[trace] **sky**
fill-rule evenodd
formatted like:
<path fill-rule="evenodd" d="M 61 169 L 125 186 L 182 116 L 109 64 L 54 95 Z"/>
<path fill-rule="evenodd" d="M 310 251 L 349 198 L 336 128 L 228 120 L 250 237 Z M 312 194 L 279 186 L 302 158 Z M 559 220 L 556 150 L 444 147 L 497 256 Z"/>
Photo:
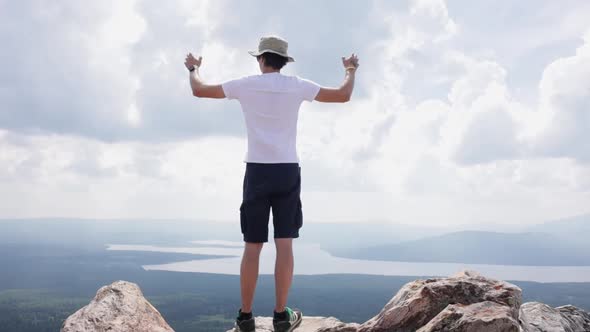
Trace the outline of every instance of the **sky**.
<path fill-rule="evenodd" d="M 356 53 L 361 61 L 351 102 L 343 104 L 303 103 L 299 114 L 298 147 L 302 170 L 302 197 L 305 220 L 332 222 L 386 222 L 421 225 L 526 225 L 590 212 L 590 2 L 583 0 L 468 1 L 464 0 L 368 1 L 247 1 L 129 0 L 81 1 L 0 0 L 0 214 L 0 218 L 57 217 L 88 218 L 164 218 L 227 221 L 238 221 L 246 144 L 244 121 L 238 101 L 196 99 L 191 93 L 183 57 L 189 52 L 203 56 L 202 78 L 212 84 L 259 73 L 257 61 L 246 52 L 256 48 L 260 36 L 273 34 L 284 37 L 296 62 L 288 64 L 282 73 L 307 78 L 323 86 L 339 86 L 344 76 L 341 57 Z"/>

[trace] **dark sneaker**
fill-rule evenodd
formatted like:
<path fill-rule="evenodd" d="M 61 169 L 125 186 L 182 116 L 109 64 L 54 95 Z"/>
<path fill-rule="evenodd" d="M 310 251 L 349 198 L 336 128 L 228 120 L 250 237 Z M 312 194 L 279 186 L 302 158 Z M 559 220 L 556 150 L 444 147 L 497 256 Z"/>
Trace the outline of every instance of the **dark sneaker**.
<path fill-rule="evenodd" d="M 247 319 L 242 316 L 241 309 L 238 312 L 238 317 L 236 318 L 235 327 L 235 331 L 244 332 L 254 332 L 255 330 L 255 321 L 253 316 L 250 317 L 252 318 Z"/>
<path fill-rule="evenodd" d="M 302 312 L 297 309 L 291 309 L 288 307 L 285 308 L 286 314 L 286 319 L 281 319 L 273 318 L 273 326 L 275 332 L 290 332 L 295 330 L 299 326 L 302 321 Z"/>

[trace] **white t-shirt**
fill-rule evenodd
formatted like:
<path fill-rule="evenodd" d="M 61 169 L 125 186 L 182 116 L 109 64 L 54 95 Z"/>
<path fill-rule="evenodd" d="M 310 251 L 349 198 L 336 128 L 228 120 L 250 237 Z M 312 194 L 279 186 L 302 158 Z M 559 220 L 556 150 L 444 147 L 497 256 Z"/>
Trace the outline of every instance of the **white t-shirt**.
<path fill-rule="evenodd" d="M 225 96 L 229 99 L 237 99 L 241 104 L 246 124 L 248 140 L 248 147 L 245 162 L 266 163 L 298 163 L 299 159 L 296 148 L 297 123 L 299 108 L 303 100 L 313 101 L 320 89 L 319 85 L 311 81 L 294 76 L 289 76 L 276 72 L 250 76 L 226 82 L 222 84 Z"/>

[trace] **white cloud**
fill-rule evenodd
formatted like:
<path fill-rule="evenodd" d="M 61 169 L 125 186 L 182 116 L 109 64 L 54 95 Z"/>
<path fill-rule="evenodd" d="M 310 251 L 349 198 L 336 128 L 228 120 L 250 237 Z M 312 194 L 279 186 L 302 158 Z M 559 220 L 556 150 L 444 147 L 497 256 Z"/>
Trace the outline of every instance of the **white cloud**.
<path fill-rule="evenodd" d="M 94 140 L 59 135 L 11 138 L 14 134 L 3 134 L 0 139 L 0 176 L 2 180 L 0 216 L 57 216 L 173 218 L 184 218 L 199 215 L 215 219 L 230 219 L 241 196 L 241 178 L 243 174 L 242 152 L 245 143 L 243 139 L 227 138 L 209 138 L 177 144 L 167 143 L 156 144 L 140 143 L 104 143 Z"/>
<path fill-rule="evenodd" d="M 0 70 L 0 101 L 3 106 L 0 110 L 0 127 L 7 129 L 32 132 L 53 132 L 78 134 L 110 138 L 124 135 L 123 130 L 127 127 L 126 120 L 121 114 L 131 104 L 135 85 L 133 79 L 129 77 L 129 57 L 125 47 L 139 36 L 142 28 L 141 20 L 130 12 L 133 2 L 127 1 L 106 1 L 88 4 L 71 1 L 50 4 L 38 1 L 7 2 L 0 15 L 3 27 L 0 32 L 4 50 L 11 50 L 3 54 L 4 65 Z M 121 28 L 121 21 L 126 21 L 125 26 Z M 115 34 L 111 26 L 118 28 Z"/>
<path fill-rule="evenodd" d="M 590 162 L 590 141 L 587 136 L 590 131 L 590 75 L 590 39 L 587 32 L 584 44 L 578 48 L 575 55 L 557 60 L 552 63 L 545 69 L 540 85 L 540 93 L 541 97 L 540 108 L 541 115 L 545 120 L 545 125 L 539 134 L 535 143 L 536 153 L 546 156 L 555 157 L 568 157 L 586 163 Z"/>
<path fill-rule="evenodd" d="M 507 160 L 519 158 L 519 144 L 516 138 L 516 129 L 513 121 L 509 114 L 502 109 L 491 109 L 486 111 L 480 112 L 473 117 L 472 122 L 464 134 L 461 144 L 458 148 L 455 158 L 459 163 L 468 164 L 474 164 L 490 162 L 503 159 Z"/>

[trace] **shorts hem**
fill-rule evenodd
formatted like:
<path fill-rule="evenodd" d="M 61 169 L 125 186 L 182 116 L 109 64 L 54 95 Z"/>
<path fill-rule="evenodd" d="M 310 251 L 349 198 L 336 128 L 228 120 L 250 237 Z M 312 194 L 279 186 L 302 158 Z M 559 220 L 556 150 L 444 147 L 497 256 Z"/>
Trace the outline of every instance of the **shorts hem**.
<path fill-rule="evenodd" d="M 249 239 L 245 237 L 243 238 L 244 242 L 251 243 L 267 243 L 268 241 L 268 239 Z"/>
<path fill-rule="evenodd" d="M 286 238 L 299 238 L 299 235 L 297 234 L 295 235 L 286 235 L 278 236 L 274 236 L 275 239 Z"/>

